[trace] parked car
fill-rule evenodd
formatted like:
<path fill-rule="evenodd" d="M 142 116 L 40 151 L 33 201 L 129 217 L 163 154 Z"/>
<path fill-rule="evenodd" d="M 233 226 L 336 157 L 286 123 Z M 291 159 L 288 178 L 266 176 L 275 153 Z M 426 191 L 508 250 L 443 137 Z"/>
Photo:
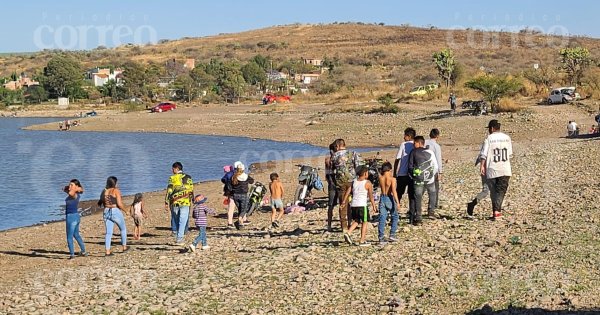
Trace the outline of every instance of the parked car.
<path fill-rule="evenodd" d="M 552 90 L 548 98 L 547 103 L 550 104 L 562 104 L 581 99 L 579 93 L 575 92 L 575 87 L 561 87 Z"/>
<path fill-rule="evenodd" d="M 155 106 L 150 109 L 150 112 L 164 112 L 168 111 L 175 110 L 177 107 L 175 103 L 168 102 L 164 102 Z"/>
<path fill-rule="evenodd" d="M 265 95 L 264 95 L 262 99 L 263 106 L 271 103 L 283 102 L 287 102 L 291 101 L 291 97 L 286 95 L 277 95 L 269 93 Z"/>
<path fill-rule="evenodd" d="M 410 95 L 418 96 L 422 96 L 427 94 L 429 92 L 438 88 L 438 85 L 433 83 L 431 84 L 430 84 L 422 86 L 417 86 L 412 88 L 409 92 Z"/>
<path fill-rule="evenodd" d="M 88 112 L 82 117 L 92 117 L 97 116 L 97 112 L 94 110 L 90 112 Z"/>

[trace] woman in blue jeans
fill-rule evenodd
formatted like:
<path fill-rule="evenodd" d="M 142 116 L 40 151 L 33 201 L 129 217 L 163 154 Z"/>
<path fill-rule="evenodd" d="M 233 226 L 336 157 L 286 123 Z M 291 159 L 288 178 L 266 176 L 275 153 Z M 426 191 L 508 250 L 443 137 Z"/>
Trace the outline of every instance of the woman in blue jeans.
<path fill-rule="evenodd" d="M 112 256 L 111 249 L 111 242 L 114 226 L 116 224 L 120 231 L 122 248 L 123 252 L 127 251 L 128 249 L 126 241 L 127 235 L 127 231 L 123 213 L 125 210 L 122 200 L 122 196 L 117 184 L 117 177 L 111 176 L 107 178 L 106 186 L 101 195 L 98 205 L 104 207 L 104 211 L 103 216 L 106 228 L 105 241 L 106 256 Z"/>
<path fill-rule="evenodd" d="M 75 258 L 73 238 L 76 240 L 80 248 L 80 256 L 89 256 L 86 251 L 84 242 L 79 232 L 80 220 L 80 215 L 78 212 L 78 207 L 80 196 L 84 190 L 78 179 L 72 179 L 67 186 L 64 187 L 63 191 L 68 195 L 65 200 L 66 208 L 66 231 L 68 248 L 70 253 L 70 259 Z"/>

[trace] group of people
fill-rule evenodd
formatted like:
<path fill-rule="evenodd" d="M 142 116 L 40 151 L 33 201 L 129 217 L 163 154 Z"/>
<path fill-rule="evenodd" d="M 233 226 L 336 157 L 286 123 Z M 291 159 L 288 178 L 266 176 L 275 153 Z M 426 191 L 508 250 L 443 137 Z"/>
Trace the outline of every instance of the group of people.
<path fill-rule="evenodd" d="M 339 204 L 339 217 L 344 240 L 353 245 L 352 232 L 360 226 L 359 246 L 369 246 L 366 238 L 371 212 L 379 213 L 378 240 L 380 245 L 398 241 L 396 235 L 400 217 L 399 205 L 403 195 L 408 194 L 408 223 L 419 226 L 423 222 L 422 203 L 424 192 L 428 193 L 427 217 L 431 219 L 439 218 L 436 213 L 439 203 L 440 184 L 442 180 L 442 151 L 438 142 L 441 132 L 435 128 L 430 131 L 427 140 L 412 128 L 406 128 L 394 163 L 386 161 L 381 164 L 377 180 L 380 192 L 379 205 L 375 203 L 374 184 L 369 179 L 369 169 L 356 152 L 348 150 L 344 139 L 337 139 L 329 146 L 330 154 L 325 160 L 325 168 L 328 190 L 327 231 L 332 231 L 334 207 Z M 502 205 L 512 174 L 510 161 L 512 157 L 512 143 L 509 136 L 501 132 L 501 124 L 496 120 L 490 120 L 487 126 L 489 134 L 483 143 L 475 163 L 479 168 L 483 188 L 467 206 L 467 215 L 472 216 L 476 205 L 489 194 L 492 201 L 492 219 L 496 220 L 502 216 Z M 172 174 L 169 178 L 165 198 L 165 208 L 170 214 L 172 231 L 176 245 L 185 246 L 185 236 L 189 229 L 190 209 L 199 234 L 188 246 L 193 253 L 201 243 L 201 249 L 208 249 L 206 231 L 208 215 L 215 215 L 216 211 L 205 205 L 208 198 L 201 194 L 195 195 L 192 177 L 183 172 L 183 165 L 178 161 L 172 164 Z M 246 173 L 246 166 L 238 160 L 232 165 L 225 166 L 222 179 L 224 203 L 227 207 L 227 228 L 240 230 L 250 223 L 248 219 L 249 202 L 248 193 L 254 179 Z M 103 215 L 106 229 L 105 238 L 106 255 L 111 257 L 111 242 L 114 226 L 120 229 L 122 250 L 127 252 L 127 229 L 124 215 L 126 211 L 116 177 L 112 176 L 107 179 L 106 185 L 97 204 L 104 208 Z M 87 256 L 84 242 L 79 232 L 80 216 L 77 210 L 79 199 L 84 190 L 78 179 L 74 179 L 63 189 L 66 194 L 66 221 L 67 241 L 71 259 L 75 256 L 73 238 L 80 246 L 80 255 Z M 271 173 L 270 184 L 271 227 L 278 228 L 284 213 L 284 188 L 277 173 Z M 140 239 L 143 219 L 147 217 L 143 204 L 143 196 L 137 193 L 129 210 L 135 225 L 134 238 Z M 385 239 L 385 230 L 389 216 L 391 223 L 389 237 Z M 238 216 L 234 223 L 234 213 L 237 208 Z"/>

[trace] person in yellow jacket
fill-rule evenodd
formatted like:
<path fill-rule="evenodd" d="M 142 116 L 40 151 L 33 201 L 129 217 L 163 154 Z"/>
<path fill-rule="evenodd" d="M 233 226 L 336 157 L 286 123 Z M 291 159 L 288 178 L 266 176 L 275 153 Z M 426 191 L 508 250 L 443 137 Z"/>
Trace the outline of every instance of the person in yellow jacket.
<path fill-rule="evenodd" d="M 171 212 L 171 230 L 176 236 L 176 243 L 179 245 L 184 245 L 184 236 L 188 226 L 191 201 L 193 194 L 193 181 L 191 177 L 183 172 L 183 165 L 179 162 L 175 162 L 172 166 L 173 175 L 171 175 L 168 182 L 167 191 L 165 198 L 165 208 Z"/>

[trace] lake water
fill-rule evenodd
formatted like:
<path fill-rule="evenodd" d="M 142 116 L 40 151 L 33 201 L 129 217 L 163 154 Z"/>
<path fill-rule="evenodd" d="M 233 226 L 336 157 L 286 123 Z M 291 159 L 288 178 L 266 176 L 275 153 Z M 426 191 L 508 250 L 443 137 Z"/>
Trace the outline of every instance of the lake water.
<path fill-rule="evenodd" d="M 257 162 L 323 155 L 327 153 L 326 149 L 305 144 L 258 140 L 254 141 L 248 138 L 157 133 L 112 133 L 90 132 L 28 131 L 19 129 L 29 125 L 58 121 L 58 119 L 36 118 L 0 118 L 0 150 L 3 164 L 0 168 L 0 230 L 30 225 L 42 222 L 63 219 L 65 194 L 61 190 L 72 178 L 80 179 L 85 189 L 82 200 L 97 199 L 108 176 L 117 176 L 122 191 L 125 195 L 164 189 L 174 161 L 182 162 L 185 172 L 192 176 L 195 182 L 219 179 L 222 174 L 222 166 L 240 160 L 247 165 Z"/>

